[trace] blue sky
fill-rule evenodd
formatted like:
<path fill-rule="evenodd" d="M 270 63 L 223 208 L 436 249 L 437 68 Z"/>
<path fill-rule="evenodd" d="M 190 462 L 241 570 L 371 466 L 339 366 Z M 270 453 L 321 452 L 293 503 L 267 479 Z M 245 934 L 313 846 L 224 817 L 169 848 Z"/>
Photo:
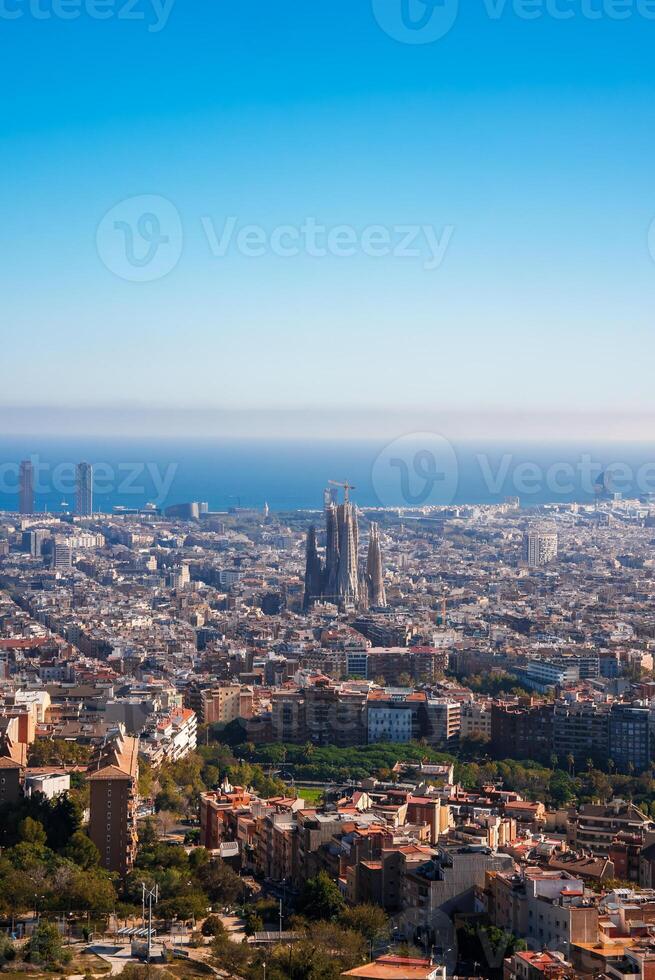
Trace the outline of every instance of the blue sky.
<path fill-rule="evenodd" d="M 74 13 L 76 0 L 2 0 L 1 4 L 0 207 L 3 227 L 2 346 L 5 365 L 0 402 L 6 405 L 76 406 L 125 405 L 327 410 L 330 406 L 513 413 L 548 412 L 653 411 L 655 263 L 649 252 L 649 228 L 655 216 L 654 124 L 655 28 L 647 0 L 532 0 L 537 19 L 526 19 L 508 2 L 498 18 L 489 14 L 499 0 L 463 0 L 449 33 L 433 43 L 403 44 L 379 25 L 400 22 L 400 0 L 365 0 L 176 0 L 163 24 L 149 0 L 136 0 L 128 21 L 124 0 L 103 0 L 107 19 L 92 18 L 82 1 L 75 19 L 57 17 L 58 2 Z M 175 261 L 168 274 L 142 282 L 123 277 L 114 260 L 134 212 L 123 201 L 151 201 Z M 297 234 L 309 217 L 327 229 L 350 228 L 354 255 L 275 255 L 269 237 L 283 225 Z M 223 256 L 212 254 L 207 227 L 218 235 L 231 215 L 237 229 L 255 225 L 265 237 L 262 256 L 245 255 L 233 242 Z M 398 246 L 399 227 L 414 227 L 418 256 L 367 255 L 362 242 L 373 225 Z M 425 268 L 431 256 L 423 228 L 445 245 L 437 268 Z M 166 225 L 170 212 L 179 218 L 179 233 Z M 410 0 L 415 16 L 424 11 L 423 0 Z M 574 12 L 566 21 L 552 14 L 558 9 Z"/>

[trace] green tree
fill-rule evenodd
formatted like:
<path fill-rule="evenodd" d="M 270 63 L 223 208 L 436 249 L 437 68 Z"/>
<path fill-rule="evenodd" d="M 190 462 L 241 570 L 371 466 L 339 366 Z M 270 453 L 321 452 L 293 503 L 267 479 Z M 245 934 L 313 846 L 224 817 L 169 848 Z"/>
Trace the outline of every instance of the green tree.
<path fill-rule="evenodd" d="M 248 943 L 234 943 L 225 932 L 217 936 L 212 944 L 212 961 L 219 969 L 238 976 L 244 976 L 247 972 L 252 956 L 252 950 Z"/>
<path fill-rule="evenodd" d="M 348 929 L 361 934 L 370 944 L 390 934 L 389 919 L 385 911 L 379 906 L 368 904 L 363 904 L 346 908 L 341 915 L 340 922 Z"/>
<path fill-rule="evenodd" d="M 6 963 L 14 960 L 16 955 L 16 951 L 12 941 L 6 933 L 0 933 L 0 967 Z"/>
<path fill-rule="evenodd" d="M 47 837 L 46 832 L 42 823 L 28 816 L 19 824 L 19 833 L 21 842 L 39 847 L 44 847 L 46 843 Z"/>
<path fill-rule="evenodd" d="M 329 921 L 338 918 L 343 911 L 345 903 L 337 885 L 325 871 L 321 871 L 318 875 L 310 879 L 305 884 L 301 896 L 299 907 L 302 911 L 303 916 L 310 920 L 316 921 L 321 920 Z"/>
<path fill-rule="evenodd" d="M 210 915 L 203 923 L 201 929 L 202 934 L 206 937 L 217 937 L 226 935 L 226 929 L 218 915 Z"/>
<path fill-rule="evenodd" d="M 49 969 L 56 969 L 70 960 L 70 953 L 64 949 L 61 936 L 56 926 L 49 922 L 42 920 L 36 928 L 27 945 L 27 957 L 31 963 L 43 964 Z"/>
<path fill-rule="evenodd" d="M 140 760 L 139 765 L 139 776 L 138 787 L 140 796 L 148 798 L 152 797 L 154 782 L 154 777 L 152 767 L 145 761 Z"/>
<path fill-rule="evenodd" d="M 570 802 L 575 796 L 575 790 L 573 781 L 569 775 L 562 770 L 558 770 L 552 774 L 548 784 L 548 795 L 552 803 L 556 806 L 563 806 Z"/>
<path fill-rule="evenodd" d="M 343 928 L 340 924 L 321 922 L 313 925 L 304 938 L 290 947 L 278 946 L 274 953 L 274 959 L 282 969 L 282 976 L 312 980 L 339 980 L 343 972 L 359 966 L 368 959 L 366 943 L 362 935 L 358 932 Z"/>
<path fill-rule="evenodd" d="M 158 910 L 163 917 L 176 917 L 181 919 L 202 918 L 206 913 L 209 902 L 207 896 L 193 886 L 188 886 L 159 903 Z"/>
<path fill-rule="evenodd" d="M 70 860 L 80 867 L 86 870 L 97 867 L 100 861 L 100 854 L 96 846 L 90 839 L 87 834 L 78 829 L 72 836 L 64 851 L 64 855 Z"/>
<path fill-rule="evenodd" d="M 65 890 L 56 892 L 51 901 L 52 907 L 61 911 L 71 907 L 76 909 L 92 911 L 99 914 L 109 913 L 116 903 L 116 892 L 112 882 L 105 872 L 99 869 L 84 871 L 76 867 Z"/>
<path fill-rule="evenodd" d="M 61 794 L 52 801 L 48 812 L 46 825 L 48 847 L 58 851 L 66 847 L 73 835 L 81 828 L 81 812 L 75 801 L 67 794 Z"/>
<path fill-rule="evenodd" d="M 231 906 L 241 897 L 243 890 L 243 881 L 230 866 L 218 859 L 203 864 L 197 871 L 198 880 L 212 903 Z"/>

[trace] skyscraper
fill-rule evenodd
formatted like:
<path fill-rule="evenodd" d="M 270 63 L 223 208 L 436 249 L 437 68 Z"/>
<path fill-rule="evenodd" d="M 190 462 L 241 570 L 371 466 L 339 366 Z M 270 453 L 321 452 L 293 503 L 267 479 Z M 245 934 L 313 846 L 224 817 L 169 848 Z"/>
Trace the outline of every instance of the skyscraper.
<path fill-rule="evenodd" d="M 33 514 L 34 510 L 34 478 L 32 461 L 25 460 L 20 463 L 19 474 L 19 512 L 26 515 Z"/>
<path fill-rule="evenodd" d="M 371 606 L 386 606 L 386 596 L 383 578 L 383 566 L 378 527 L 377 523 L 371 523 L 367 560 L 366 576 L 369 602 Z"/>
<path fill-rule="evenodd" d="M 92 465 L 86 462 L 82 462 L 77 465 L 76 474 L 76 513 L 80 516 L 90 516 L 93 512 L 93 469 Z"/>

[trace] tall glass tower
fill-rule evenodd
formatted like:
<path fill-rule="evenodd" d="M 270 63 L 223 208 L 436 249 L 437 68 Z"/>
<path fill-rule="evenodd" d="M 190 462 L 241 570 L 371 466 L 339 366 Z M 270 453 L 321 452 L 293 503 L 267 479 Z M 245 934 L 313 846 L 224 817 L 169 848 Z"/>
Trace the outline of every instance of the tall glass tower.
<path fill-rule="evenodd" d="M 80 516 L 90 516 L 93 512 L 93 469 L 92 465 L 86 462 L 82 462 L 77 465 L 76 472 L 76 513 Z"/>
<path fill-rule="evenodd" d="M 34 513 L 34 479 L 33 466 L 31 460 L 25 460 L 20 463 L 19 474 L 19 513 L 28 515 Z"/>

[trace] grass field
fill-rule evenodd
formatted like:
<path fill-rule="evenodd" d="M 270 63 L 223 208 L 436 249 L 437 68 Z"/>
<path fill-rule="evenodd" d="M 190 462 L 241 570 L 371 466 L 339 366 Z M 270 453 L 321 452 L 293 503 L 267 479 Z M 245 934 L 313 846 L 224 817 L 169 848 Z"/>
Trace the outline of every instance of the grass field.
<path fill-rule="evenodd" d="M 323 789 L 316 787 L 308 787 L 296 786 L 295 788 L 300 798 L 304 799 L 307 804 L 311 806 L 317 805 L 322 801 L 323 795 Z"/>

